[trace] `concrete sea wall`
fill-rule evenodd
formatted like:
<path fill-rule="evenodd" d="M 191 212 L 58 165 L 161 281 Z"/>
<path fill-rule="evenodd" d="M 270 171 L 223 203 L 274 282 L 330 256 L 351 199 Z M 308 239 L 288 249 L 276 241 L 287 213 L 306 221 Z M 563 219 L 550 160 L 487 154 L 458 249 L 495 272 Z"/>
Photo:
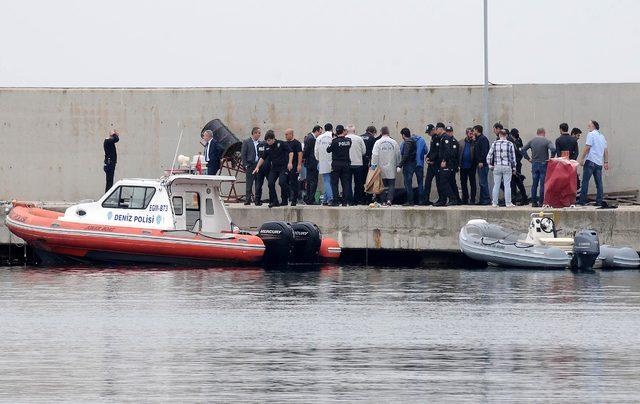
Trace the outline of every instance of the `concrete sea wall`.
<path fill-rule="evenodd" d="M 228 209 L 234 223 L 242 228 L 255 230 L 265 221 L 310 221 L 316 223 L 325 235 L 336 238 L 345 249 L 357 249 L 408 250 L 428 252 L 459 252 L 458 235 L 460 228 L 471 219 L 482 218 L 525 233 L 532 213 L 540 211 L 529 207 L 493 208 L 474 206 L 461 206 L 441 208 L 427 207 L 397 207 L 373 209 L 365 207 L 331 208 L 319 206 L 304 206 L 269 209 L 265 207 L 245 206 L 241 204 L 229 204 Z M 552 209 L 557 226 L 562 234 L 570 234 L 582 228 L 592 228 L 598 232 L 601 244 L 628 245 L 640 252 L 640 207 L 634 206 L 608 210 L 596 209 L 592 207 Z M 4 224 L 4 211 L 0 211 L 0 245 L 9 243 L 9 233 Z M 66 205 L 45 203 L 45 208 L 63 211 Z M 17 241 L 14 235 L 13 242 Z"/>
<path fill-rule="evenodd" d="M 464 127 L 482 122 L 482 88 L 478 86 L 449 86 L 443 87 L 267 88 L 125 89 L 0 89 L 0 199 L 63 200 L 98 199 L 104 186 L 102 141 L 107 131 L 116 127 L 122 135 L 118 148 L 119 158 L 116 177 L 158 177 L 171 163 L 180 131 L 184 131 L 180 154 L 192 155 L 200 151 L 199 132 L 204 123 L 215 117 L 221 118 L 240 138 L 246 137 L 252 126 L 274 129 L 280 137 L 287 126 L 293 128 L 299 140 L 316 124 L 332 123 L 355 124 L 360 132 L 368 125 L 388 125 L 396 138 L 404 125 L 421 134 L 426 123 L 441 121 L 454 126 L 458 137 L 462 137 Z M 640 108 L 640 84 L 562 84 L 558 85 L 502 85 L 490 87 L 491 122 L 500 121 L 508 127 L 518 127 L 526 141 L 534 136 L 536 127 L 546 126 L 549 138 L 556 139 L 558 123 L 565 122 L 583 129 L 588 119 L 597 119 L 609 141 L 611 169 L 605 178 L 606 190 L 612 191 L 638 187 L 640 183 L 640 142 L 636 141 L 637 113 Z"/>

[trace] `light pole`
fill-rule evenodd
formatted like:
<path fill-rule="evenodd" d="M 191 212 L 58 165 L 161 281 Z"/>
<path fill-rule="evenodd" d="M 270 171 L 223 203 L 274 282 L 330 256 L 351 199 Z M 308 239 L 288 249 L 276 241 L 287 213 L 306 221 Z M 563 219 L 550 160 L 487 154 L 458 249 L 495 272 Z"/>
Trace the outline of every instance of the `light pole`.
<path fill-rule="evenodd" d="M 484 110 L 483 117 L 483 126 L 486 132 L 489 126 L 489 101 L 488 86 L 489 82 L 488 77 L 488 13 L 487 9 L 488 5 L 488 0 L 484 0 L 484 75 L 483 98 L 483 106 Z"/>

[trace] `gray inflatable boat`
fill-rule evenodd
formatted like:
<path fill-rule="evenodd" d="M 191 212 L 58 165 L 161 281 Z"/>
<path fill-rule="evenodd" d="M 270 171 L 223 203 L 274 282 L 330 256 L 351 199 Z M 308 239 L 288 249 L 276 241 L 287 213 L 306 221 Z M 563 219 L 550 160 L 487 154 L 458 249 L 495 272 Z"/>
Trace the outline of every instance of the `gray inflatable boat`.
<path fill-rule="evenodd" d="M 528 233 L 524 233 L 479 219 L 470 220 L 459 232 L 459 245 L 462 252 L 470 258 L 501 266 L 532 268 L 571 268 L 589 269 L 595 265 L 604 268 L 637 268 L 640 264 L 640 257 L 637 252 L 628 247 L 600 246 L 596 232 L 592 230 L 581 230 L 573 237 L 558 237 L 553 219 L 550 214 L 537 213 L 532 214 Z"/>

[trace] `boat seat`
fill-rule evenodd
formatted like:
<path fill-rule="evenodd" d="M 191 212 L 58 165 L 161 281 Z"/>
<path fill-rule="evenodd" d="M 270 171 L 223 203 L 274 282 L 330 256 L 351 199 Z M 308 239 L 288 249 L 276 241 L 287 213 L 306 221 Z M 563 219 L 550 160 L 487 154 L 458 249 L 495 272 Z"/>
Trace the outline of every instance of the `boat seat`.
<path fill-rule="evenodd" d="M 572 250 L 574 243 L 574 239 L 569 237 L 559 238 L 547 237 L 549 238 L 539 238 L 541 245 L 556 247 L 568 251 Z"/>

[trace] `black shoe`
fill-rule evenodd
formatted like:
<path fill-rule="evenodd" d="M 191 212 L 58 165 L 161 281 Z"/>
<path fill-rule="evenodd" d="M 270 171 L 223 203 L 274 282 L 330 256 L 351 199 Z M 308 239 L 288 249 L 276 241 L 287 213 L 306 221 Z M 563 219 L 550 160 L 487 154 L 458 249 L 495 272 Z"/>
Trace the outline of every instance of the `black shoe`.
<path fill-rule="evenodd" d="M 256 201 L 255 204 L 255 206 L 261 206 L 263 203 L 260 201 Z"/>
<path fill-rule="evenodd" d="M 434 203 L 430 201 L 427 201 L 422 204 L 425 206 L 433 206 L 434 204 Z"/>
<path fill-rule="evenodd" d="M 341 206 L 346 207 L 349 205 L 346 203 L 342 203 Z"/>
<path fill-rule="evenodd" d="M 244 202 L 244 205 L 247 206 L 251 205 L 251 201 L 249 200 L 248 200 Z"/>
<path fill-rule="evenodd" d="M 468 205 L 476 205 L 476 203 L 472 200 L 473 201 L 469 201 Z"/>
<path fill-rule="evenodd" d="M 451 201 L 447 203 L 446 206 L 459 206 L 457 205 L 461 204 L 456 201 Z"/>
<path fill-rule="evenodd" d="M 288 201 L 287 200 L 283 200 L 279 205 L 280 206 L 286 206 L 288 205 Z"/>
<path fill-rule="evenodd" d="M 539 208 L 540 206 L 540 204 L 539 203 L 534 201 L 534 202 L 531 203 L 531 206 L 534 208 Z"/>
<path fill-rule="evenodd" d="M 270 203 L 268 205 L 269 208 L 277 207 L 280 205 L 276 204 Z"/>
<path fill-rule="evenodd" d="M 292 201 L 290 205 L 291 206 L 293 207 L 297 205 L 297 202 L 296 201 Z"/>
<path fill-rule="evenodd" d="M 460 203 L 462 205 L 468 205 L 470 204 L 468 200 L 461 200 Z M 472 202 L 471 204 L 473 204 Z"/>
<path fill-rule="evenodd" d="M 331 205 L 329 206 L 336 207 L 340 206 L 338 202 L 333 201 L 329 204 Z"/>
<path fill-rule="evenodd" d="M 436 207 L 441 207 L 446 206 L 446 203 L 441 201 L 437 202 L 432 205 Z"/>

